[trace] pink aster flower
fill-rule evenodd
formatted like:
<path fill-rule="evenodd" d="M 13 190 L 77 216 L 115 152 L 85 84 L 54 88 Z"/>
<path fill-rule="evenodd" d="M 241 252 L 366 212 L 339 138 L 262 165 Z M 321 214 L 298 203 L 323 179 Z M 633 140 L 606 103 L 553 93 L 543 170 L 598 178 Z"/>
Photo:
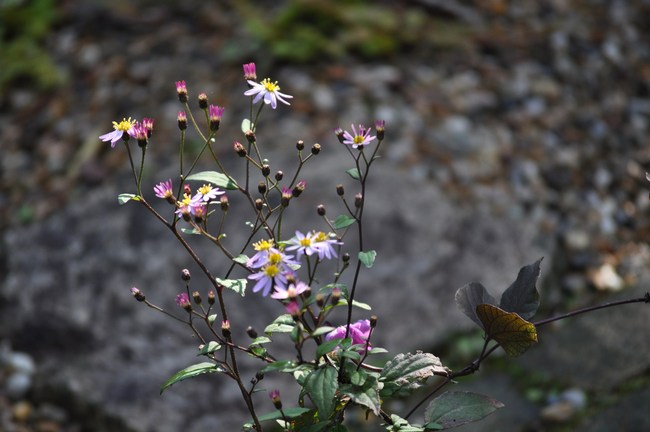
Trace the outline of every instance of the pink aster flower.
<path fill-rule="evenodd" d="M 255 81 L 257 79 L 256 70 L 256 63 L 252 62 L 243 65 L 244 77 L 247 80 L 251 80 Z"/>
<path fill-rule="evenodd" d="M 255 95 L 252 103 L 256 103 L 262 99 L 263 99 L 265 104 L 270 104 L 273 109 L 277 109 L 277 100 L 287 105 L 291 104 L 282 98 L 293 98 L 293 96 L 279 92 L 280 88 L 277 82 L 272 82 L 267 78 L 260 83 L 250 80 L 246 81 L 252 87 L 243 94 L 249 96 Z"/>
<path fill-rule="evenodd" d="M 214 131 L 218 130 L 225 108 L 223 107 L 213 105 L 209 105 L 208 110 L 209 121 L 211 130 Z"/>
<path fill-rule="evenodd" d="M 170 198 L 174 196 L 172 189 L 172 183 L 171 179 L 167 179 L 169 180 L 157 184 L 154 188 L 155 195 L 160 198 L 169 200 Z"/>
<path fill-rule="evenodd" d="M 350 325 L 349 337 L 352 339 L 352 343 L 355 344 L 365 345 L 367 342 L 370 335 L 370 320 L 360 320 Z M 339 326 L 325 336 L 325 340 L 328 341 L 334 339 L 344 339 L 346 332 L 346 326 Z"/>
<path fill-rule="evenodd" d="M 130 136 L 137 140 L 139 144 L 143 145 L 147 143 L 148 139 L 148 129 L 144 125 L 144 124 L 140 122 L 136 122 L 127 132 Z"/>
<path fill-rule="evenodd" d="M 151 137 L 154 125 L 154 120 L 150 118 L 143 118 L 142 121 L 142 125 L 146 128 L 148 136 L 149 137 Z"/>
<path fill-rule="evenodd" d="M 371 128 L 367 128 L 363 125 L 359 123 L 359 129 L 358 133 L 353 123 L 351 126 L 352 130 L 352 134 L 347 131 L 343 131 L 343 139 L 342 143 L 347 145 L 351 145 L 355 149 L 359 147 L 363 147 L 367 145 L 377 137 L 370 135 Z M 337 137 L 338 135 L 338 128 L 337 130 Z"/>
<path fill-rule="evenodd" d="M 282 300 L 287 299 L 295 299 L 301 294 L 309 289 L 309 286 L 302 282 L 298 282 L 294 283 L 290 283 L 286 288 L 282 288 L 278 286 L 275 287 L 275 293 L 271 294 L 271 298 Z"/>
<path fill-rule="evenodd" d="M 181 103 L 186 103 L 188 99 L 188 93 L 186 84 L 187 83 L 183 80 L 175 82 L 176 89 L 179 99 Z"/>
<path fill-rule="evenodd" d="M 190 306 L 190 302 L 189 297 L 186 293 L 181 293 L 176 296 L 176 300 L 175 300 L 177 305 L 183 308 Z"/>
<path fill-rule="evenodd" d="M 128 119 L 125 118 L 121 121 L 119 123 L 115 121 L 112 122 L 114 130 L 110 132 L 100 136 L 99 139 L 105 142 L 111 141 L 111 147 L 114 148 L 116 142 L 123 138 L 124 132 L 128 133 L 132 129 L 136 122 L 129 117 Z"/>

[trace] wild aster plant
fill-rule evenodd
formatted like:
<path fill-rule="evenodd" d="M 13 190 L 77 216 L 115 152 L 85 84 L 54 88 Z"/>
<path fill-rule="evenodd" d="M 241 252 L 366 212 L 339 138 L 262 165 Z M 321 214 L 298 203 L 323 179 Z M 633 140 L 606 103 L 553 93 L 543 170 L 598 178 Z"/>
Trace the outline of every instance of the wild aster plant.
<path fill-rule="evenodd" d="M 299 204 L 307 185 L 299 177 L 303 168 L 322 151 L 320 144 L 314 144 L 306 155 L 304 140 L 296 140 L 297 164 L 290 179 L 285 178 L 282 169 L 273 174 L 256 135 L 261 109 L 268 104 L 275 110 L 278 101 L 287 105 L 292 96 L 280 92 L 278 84 L 267 79 L 257 83 L 256 65 L 251 63 L 243 65 L 244 79 L 250 88 L 243 93 L 249 97 L 250 116 L 242 122 L 242 138 L 232 146 L 246 175 L 239 179 L 232 174 L 231 163 L 219 158 L 213 148 L 225 108 L 210 104 L 207 93 L 198 93 L 198 106 L 204 112 L 205 126 L 198 124 L 189 105 L 189 94 L 185 80 L 176 81 L 176 92 L 182 107 L 176 119 L 180 135 L 178 186 L 175 190 L 171 178 L 152 187 L 154 196 L 168 201 L 168 211 L 156 211 L 141 190 L 147 145 L 152 138 L 154 121 L 150 118 L 113 122 L 114 130 L 99 138 L 114 147 L 117 141 L 135 137 L 141 150 L 140 166 L 136 168 L 130 146 L 125 144 L 137 192 L 119 195 L 120 204 L 132 201 L 142 205 L 169 230 L 212 284 L 206 295 L 191 290 L 192 276 L 188 270 L 181 270 L 182 291 L 174 300 L 186 312 L 168 311 L 150 302 L 138 287 L 129 289 L 136 300 L 185 324 L 201 342 L 197 352 L 204 360 L 178 372 L 162 385 L 162 392 L 175 383 L 204 373 L 219 375 L 235 381 L 251 420 L 242 429 L 261 432 L 268 422 L 274 422 L 286 431 L 347 431 L 344 421 L 346 412 L 357 407 L 375 415 L 385 430 L 419 432 L 444 429 L 482 418 L 503 405 L 491 398 L 473 393 L 446 392 L 431 401 L 424 412 L 422 425 L 408 420 L 423 403 L 458 378 L 476 372 L 483 361 L 501 346 L 510 357 L 522 354 L 537 341 L 537 327 L 587 310 L 634 302 L 650 302 L 650 293 L 643 298 L 620 301 L 533 323 L 529 322 L 540 303 L 536 286 L 541 260 L 522 268 L 517 278 L 497 302 L 480 283 L 469 284 L 457 290 L 456 299 L 459 308 L 486 333 L 482 351 L 475 361 L 455 372 L 444 366 L 437 356 L 419 351 L 383 358 L 387 351 L 370 343 L 377 328 L 377 316 L 366 317 L 369 306 L 356 300 L 358 292 L 364 284 L 362 270 L 372 268 L 377 254 L 368 247 L 364 231 L 364 210 L 368 195 L 367 180 L 385 135 L 385 121 L 375 120 L 376 136 L 361 123 L 347 132 L 338 127 L 334 134 L 349 152 L 352 167 L 344 171 L 352 178 L 355 194 L 348 197 L 342 184 L 335 187 L 343 212 L 332 220 L 323 205 L 317 206 L 311 231 L 287 230 L 283 216 L 294 199 Z M 242 329 L 248 324 L 229 320 L 233 298 L 223 295 L 229 290 L 245 298 L 248 281 L 255 283 L 251 291 L 262 294 L 266 306 L 279 314 L 260 337 L 251 326 L 245 331 L 252 340 L 247 344 L 241 340 Z M 301 387 L 301 399 L 291 404 L 283 403 L 277 390 L 269 392 L 273 410 L 255 397 L 260 381 L 270 373 L 281 374 Z M 439 381 L 415 407 L 398 415 L 388 403 L 391 399 L 410 395 L 436 375 Z M 214 260 L 204 261 L 188 242 L 188 236 L 201 236 L 223 254 L 219 274 L 209 268 Z M 232 224 L 246 233 L 245 243 L 236 247 L 226 243 L 225 221 L 234 207 L 251 212 L 247 219 L 236 217 Z M 204 145 L 197 157 L 189 162 L 184 147 L 189 122 Z M 201 155 L 208 155 L 218 170 L 197 172 Z M 243 375 L 240 363 L 252 360 L 257 370 L 253 377 Z M 294 354 L 271 355 L 269 347 L 284 343 Z M 358 248 L 347 247 L 343 242 L 347 232 L 355 232 Z M 321 265 L 323 260 L 331 260 L 334 268 Z M 261 101 L 257 113 L 253 117 L 253 105 Z"/>

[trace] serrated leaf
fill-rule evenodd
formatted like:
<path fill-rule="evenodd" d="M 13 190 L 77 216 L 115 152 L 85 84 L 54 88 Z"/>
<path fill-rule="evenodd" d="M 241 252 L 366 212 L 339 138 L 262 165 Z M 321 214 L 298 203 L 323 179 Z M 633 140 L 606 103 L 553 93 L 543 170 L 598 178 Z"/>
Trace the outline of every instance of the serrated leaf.
<path fill-rule="evenodd" d="M 268 334 L 275 333 L 287 333 L 292 332 L 295 325 L 293 318 L 288 314 L 284 314 L 279 316 L 270 324 L 265 328 L 264 332 Z"/>
<path fill-rule="evenodd" d="M 190 378 L 203 374 L 209 373 L 224 372 L 221 368 L 215 364 L 210 362 L 203 362 L 188 367 L 176 373 L 166 381 L 161 388 L 160 393 L 162 394 L 164 390 L 176 383 L 184 380 Z"/>
<path fill-rule="evenodd" d="M 248 262 L 249 258 L 248 256 L 244 254 L 241 254 L 233 258 L 233 261 L 240 264 L 244 264 L 244 265 Z"/>
<path fill-rule="evenodd" d="M 381 404 L 380 395 L 380 391 L 383 385 L 378 379 L 377 374 L 368 373 L 363 386 L 357 386 L 353 384 L 345 384 L 340 386 L 340 392 L 350 397 L 353 402 L 366 407 L 370 409 L 378 417 Z"/>
<path fill-rule="evenodd" d="M 540 274 L 540 265 L 543 258 L 532 264 L 522 267 L 519 272 L 517 278 L 503 294 L 500 301 L 499 307 L 505 311 L 517 313 L 521 317 L 526 320 L 531 318 L 535 315 L 540 303 L 540 299 L 539 294 L 536 288 L 536 283 Z"/>
<path fill-rule="evenodd" d="M 316 357 L 317 359 L 330 352 L 337 348 L 342 341 L 342 339 L 333 339 L 328 341 L 327 341 L 318 346 L 317 350 L 316 351 Z"/>
<path fill-rule="evenodd" d="M 477 282 L 472 282 L 458 289 L 455 295 L 455 299 L 458 309 L 475 322 L 479 327 L 484 328 L 476 313 L 476 307 L 481 304 L 489 304 L 496 305 L 496 301 L 489 293 L 483 285 Z"/>
<path fill-rule="evenodd" d="M 480 420 L 505 405 L 487 396 L 470 392 L 446 392 L 433 400 L 429 405 L 425 411 L 425 420 L 427 424 L 431 423 L 435 423 L 442 426 L 442 428 L 447 429 Z"/>
<path fill-rule="evenodd" d="M 353 168 L 346 170 L 346 172 L 351 177 L 356 180 L 360 180 L 360 174 L 358 169 L 356 168 Z"/>
<path fill-rule="evenodd" d="M 351 225 L 355 223 L 356 221 L 354 218 L 348 215 L 340 215 L 336 217 L 337 218 L 333 221 L 332 225 L 334 229 L 341 229 Z"/>
<path fill-rule="evenodd" d="M 196 173 L 187 177 L 186 180 L 191 181 L 201 181 L 210 183 L 214 185 L 223 189 L 232 190 L 239 189 L 235 181 L 227 176 L 221 173 L 214 171 L 205 171 L 203 172 Z"/>
<path fill-rule="evenodd" d="M 416 389 L 422 386 L 428 378 L 434 375 L 447 376 L 450 370 L 441 364 L 440 359 L 432 354 L 418 351 L 414 353 L 399 354 L 385 364 L 380 375 L 380 380 L 385 384 L 381 393 L 381 397 L 390 397 L 395 396 L 399 397 L 409 395 Z"/>
<path fill-rule="evenodd" d="M 305 378 L 304 388 L 311 398 L 318 410 L 320 420 L 325 420 L 333 413 L 337 402 L 335 398 L 338 387 L 337 371 L 332 365 L 327 365 L 326 367 L 314 370 Z"/>
<path fill-rule="evenodd" d="M 227 279 L 215 278 L 217 283 L 225 287 L 234 291 L 244 297 L 247 284 L 248 280 L 246 279 Z"/>
<path fill-rule="evenodd" d="M 138 201 L 140 201 L 140 197 L 137 195 L 129 193 L 123 193 L 118 195 L 118 202 L 121 206 L 122 205 L 131 200 Z"/>
<path fill-rule="evenodd" d="M 205 355 L 210 354 L 220 349 L 222 347 L 221 346 L 218 342 L 214 341 L 210 341 L 201 348 L 198 355 Z"/>
<path fill-rule="evenodd" d="M 310 335 L 313 337 L 315 337 L 323 335 L 332 331 L 336 328 L 334 327 L 326 326 L 322 326 L 313 331 L 314 332 Z"/>
<path fill-rule="evenodd" d="M 359 260 L 363 263 L 366 268 L 371 268 L 373 265 L 377 254 L 375 250 L 365 251 L 360 251 L 358 255 Z"/>
<path fill-rule="evenodd" d="M 477 314 L 483 325 L 484 330 L 489 337 L 499 343 L 504 349 L 508 355 L 514 357 L 522 354 L 538 341 L 535 325 L 525 320 L 515 313 L 511 312 L 507 312 L 493 305 L 484 304 L 477 306 Z"/>
<path fill-rule="evenodd" d="M 244 134 L 250 130 L 253 130 L 254 124 L 248 119 L 243 119 L 241 125 L 241 129 Z"/>

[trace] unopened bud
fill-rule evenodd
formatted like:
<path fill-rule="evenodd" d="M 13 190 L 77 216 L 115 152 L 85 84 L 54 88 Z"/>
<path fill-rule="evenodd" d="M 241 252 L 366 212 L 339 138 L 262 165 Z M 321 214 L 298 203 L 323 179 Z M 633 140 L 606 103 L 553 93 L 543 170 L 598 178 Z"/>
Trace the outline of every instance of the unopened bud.
<path fill-rule="evenodd" d="M 275 175 L 276 182 L 277 181 L 281 181 L 283 177 L 283 172 L 281 171 L 277 171 Z"/>
<path fill-rule="evenodd" d="M 298 140 L 296 144 L 296 148 L 300 151 L 302 151 L 304 148 L 304 141 L 302 140 Z"/>
<path fill-rule="evenodd" d="M 250 144 L 254 143 L 256 141 L 256 137 L 253 131 L 252 130 L 248 130 L 245 132 L 245 136 L 247 140 Z"/>
<path fill-rule="evenodd" d="M 338 139 L 340 143 L 343 143 L 344 139 L 344 133 L 343 129 L 339 127 L 340 128 L 336 128 L 334 132 Z"/>
<path fill-rule="evenodd" d="M 247 151 L 246 149 L 240 142 L 236 141 L 234 143 L 234 150 L 240 157 L 244 157 L 247 155 Z"/>
<path fill-rule="evenodd" d="M 131 292 L 135 299 L 140 302 L 145 301 L 146 297 L 145 296 L 138 288 L 134 287 L 132 287 L 131 290 Z"/>
<path fill-rule="evenodd" d="M 331 297 L 331 303 L 332 305 L 336 305 L 339 303 L 341 295 L 341 291 L 339 288 L 335 288 L 332 290 Z"/>
<path fill-rule="evenodd" d="M 378 141 L 382 141 L 384 139 L 385 125 L 385 121 L 383 120 L 376 120 L 375 123 L 375 128 L 377 133 L 377 137 Z"/>
<path fill-rule="evenodd" d="M 279 390 L 274 390 L 270 392 L 269 396 L 273 403 L 276 409 L 281 410 L 282 408 L 282 404 Z"/>
<path fill-rule="evenodd" d="M 258 199 L 255 200 L 255 208 L 259 211 L 261 211 L 263 209 L 264 205 L 263 200 L 258 198 Z"/>
<path fill-rule="evenodd" d="M 362 206 L 363 202 L 363 196 L 360 192 L 355 195 L 355 199 L 354 204 L 356 208 L 360 208 Z"/>
<path fill-rule="evenodd" d="M 324 205 L 322 204 L 321 204 L 317 206 L 317 212 L 319 216 L 325 216 L 326 214 L 326 210 Z"/>
<path fill-rule="evenodd" d="M 216 297 L 214 292 L 212 290 L 208 292 L 208 303 L 209 305 L 213 305 L 215 302 Z"/>
<path fill-rule="evenodd" d="M 229 208 L 229 201 L 227 197 L 228 196 L 222 195 L 220 198 L 220 206 L 222 211 L 227 212 Z"/>
<path fill-rule="evenodd" d="M 350 261 L 350 257 L 349 252 L 348 254 L 347 252 L 342 255 L 342 260 L 345 264 L 346 263 Z"/>
<path fill-rule="evenodd" d="M 300 180 L 295 186 L 292 190 L 292 195 L 295 197 L 299 197 L 305 189 L 306 187 L 306 181 L 304 180 Z"/>
<path fill-rule="evenodd" d="M 270 174 L 270 166 L 267 164 L 263 164 L 261 168 L 261 171 L 264 177 L 268 177 Z"/>
<path fill-rule="evenodd" d="M 222 323 L 221 327 L 222 333 L 224 337 L 229 338 L 231 334 L 231 330 L 229 321 L 227 320 L 223 320 Z"/>
<path fill-rule="evenodd" d="M 370 318 L 369 323 L 370 321 L 370 326 L 371 328 L 375 328 L 377 324 L 377 321 L 378 319 L 376 315 L 372 315 Z"/>
<path fill-rule="evenodd" d="M 186 84 L 187 83 L 183 80 L 176 82 L 176 89 L 179 100 L 182 103 L 186 103 L 188 100 L 188 94 Z"/>
<path fill-rule="evenodd" d="M 325 302 L 324 296 L 320 293 L 316 295 L 316 301 L 317 305 L 321 308 L 324 306 Z"/>
<path fill-rule="evenodd" d="M 256 330 L 251 326 L 249 326 L 246 330 L 247 335 L 252 339 L 254 339 L 258 337 L 258 334 Z"/>
<path fill-rule="evenodd" d="M 208 117 L 210 130 L 215 133 L 219 128 L 222 117 L 225 109 L 220 106 L 210 105 L 208 108 Z"/>
<path fill-rule="evenodd" d="M 266 193 L 267 189 L 267 186 L 265 181 L 260 181 L 258 185 L 258 190 L 260 194 L 262 194 Z"/>
<path fill-rule="evenodd" d="M 255 376 L 255 378 L 259 381 L 260 381 L 264 379 L 264 373 L 260 371 L 258 371 Z"/>
<path fill-rule="evenodd" d="M 208 98 L 206 94 L 204 93 L 200 93 L 198 96 L 198 104 L 200 108 L 201 109 L 205 110 L 208 106 Z"/>
<path fill-rule="evenodd" d="M 285 188 L 283 188 L 281 198 L 281 205 L 284 207 L 288 207 L 290 201 L 293 196 L 292 191 Z"/>
<path fill-rule="evenodd" d="M 321 145 L 317 143 L 315 143 L 311 148 L 311 153 L 315 155 L 319 154 L 321 150 Z"/>
<path fill-rule="evenodd" d="M 191 188 L 189 184 L 184 184 L 183 188 L 184 190 L 184 194 L 191 195 L 192 191 L 191 192 Z"/>
<path fill-rule="evenodd" d="M 339 196 L 343 196 L 345 192 L 342 184 L 338 184 L 336 187 L 336 191 Z"/>
<path fill-rule="evenodd" d="M 193 299 L 196 304 L 199 305 L 202 303 L 202 299 L 199 292 L 198 291 L 194 291 L 192 294 Z"/>
<path fill-rule="evenodd" d="M 182 269 L 181 273 L 181 277 L 183 281 L 187 282 L 190 281 L 191 277 L 191 274 L 189 270 L 187 269 Z"/>
<path fill-rule="evenodd" d="M 186 130 L 188 125 L 187 122 L 187 117 L 185 112 L 183 111 L 179 111 L 177 117 L 177 121 L 178 127 L 181 131 Z"/>

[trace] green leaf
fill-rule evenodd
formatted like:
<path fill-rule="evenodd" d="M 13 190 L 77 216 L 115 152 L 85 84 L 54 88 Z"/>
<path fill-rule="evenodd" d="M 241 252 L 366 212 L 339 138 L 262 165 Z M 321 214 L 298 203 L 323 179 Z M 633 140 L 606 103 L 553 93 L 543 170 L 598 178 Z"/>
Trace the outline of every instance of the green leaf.
<path fill-rule="evenodd" d="M 525 320 L 532 318 L 535 314 L 539 306 L 540 302 L 539 294 L 536 288 L 536 283 L 540 274 L 540 265 L 543 258 L 532 264 L 522 267 L 519 272 L 517 278 L 513 283 L 503 294 L 500 301 L 499 307 L 507 312 L 513 312 L 517 314 Z"/>
<path fill-rule="evenodd" d="M 277 361 L 268 365 L 261 369 L 262 373 L 274 372 L 291 373 L 295 372 L 297 370 L 301 370 L 309 366 L 305 365 L 297 365 L 294 361 L 284 360 L 282 361 Z"/>
<path fill-rule="evenodd" d="M 254 124 L 248 119 L 243 119 L 241 125 L 241 129 L 244 134 L 250 130 L 253 130 Z"/>
<path fill-rule="evenodd" d="M 428 423 L 434 422 L 440 425 L 445 429 L 459 426 L 468 423 L 480 420 L 505 405 L 487 396 L 470 392 L 446 392 L 433 400 L 429 405 L 425 411 L 425 421 Z"/>
<path fill-rule="evenodd" d="M 225 287 L 234 291 L 244 297 L 247 283 L 247 279 L 226 279 L 216 278 L 216 282 L 221 285 Z"/>
<path fill-rule="evenodd" d="M 272 342 L 273 341 L 269 338 L 265 336 L 260 336 L 252 340 L 249 346 L 253 345 L 257 345 L 264 344 Z"/>
<path fill-rule="evenodd" d="M 123 193 L 118 195 L 118 201 L 120 205 L 122 205 L 131 200 L 138 201 L 142 199 L 137 195 L 129 193 Z"/>
<path fill-rule="evenodd" d="M 292 407 L 288 408 L 283 408 L 283 411 L 281 413 L 279 410 L 261 415 L 258 416 L 258 420 L 261 422 L 274 420 L 284 418 L 295 418 L 300 416 L 310 411 L 310 408 L 298 407 Z M 241 426 L 245 429 L 252 430 L 254 422 L 250 421 Z"/>
<path fill-rule="evenodd" d="M 358 255 L 359 259 L 364 265 L 367 268 L 371 268 L 373 265 L 377 254 L 375 250 L 369 250 L 371 251 L 363 252 L 365 251 L 360 251 Z"/>
<path fill-rule="evenodd" d="M 455 298 L 456 304 L 459 310 L 475 322 L 479 327 L 484 328 L 476 313 L 476 307 L 480 304 L 489 304 L 496 305 L 496 301 L 488 292 L 483 285 L 477 282 L 470 282 L 456 291 Z"/>
<path fill-rule="evenodd" d="M 342 340 L 343 339 L 333 339 L 328 341 L 327 341 L 318 346 L 318 347 L 316 351 L 316 357 L 317 359 L 330 352 L 337 348 Z"/>
<path fill-rule="evenodd" d="M 388 350 L 380 347 L 372 347 L 368 352 L 369 355 L 378 354 L 388 353 Z"/>
<path fill-rule="evenodd" d="M 213 325 L 217 317 L 217 314 L 210 314 L 212 315 L 208 316 L 208 321 L 210 325 Z"/>
<path fill-rule="evenodd" d="M 381 424 L 386 427 L 386 431 L 397 432 L 423 432 L 426 430 L 422 427 L 417 425 L 412 425 L 408 423 L 408 421 L 398 416 L 399 415 L 392 414 L 391 417 L 392 425 L 388 424 Z"/>
<path fill-rule="evenodd" d="M 383 384 L 378 381 L 378 374 L 368 373 L 363 386 L 359 386 L 352 384 L 344 384 L 340 386 L 340 392 L 350 397 L 353 402 L 366 407 L 370 409 L 378 417 L 381 404 L 380 397 L 380 390 Z"/>
<path fill-rule="evenodd" d="M 181 228 L 181 232 L 185 233 L 186 234 L 198 235 L 201 233 L 198 229 L 194 228 Z"/>
<path fill-rule="evenodd" d="M 295 325 L 293 318 L 288 314 L 283 314 L 278 317 L 270 324 L 265 328 L 264 332 L 268 334 L 275 333 L 288 333 L 292 332 Z"/>
<path fill-rule="evenodd" d="M 203 362 L 188 367 L 178 372 L 171 377 L 165 382 L 161 388 L 160 393 L 162 394 L 164 390 L 176 383 L 183 380 L 197 376 L 202 374 L 209 373 L 224 372 L 221 368 L 215 364 L 210 362 Z"/>
<path fill-rule="evenodd" d="M 348 215 L 338 215 L 332 224 L 334 229 L 341 229 L 351 225 L 355 223 L 356 221 L 354 218 Z"/>
<path fill-rule="evenodd" d="M 522 354 L 530 348 L 533 344 L 537 342 L 537 335 L 535 325 L 523 319 L 515 313 L 511 312 L 507 312 L 493 305 L 484 304 L 477 306 L 477 314 L 482 323 L 487 335 L 499 343 L 504 349 L 508 355 L 514 357 Z"/>
<path fill-rule="evenodd" d="M 313 371 L 306 377 L 304 387 L 305 391 L 309 394 L 311 398 L 318 410 L 320 420 L 325 420 L 333 413 L 336 406 L 337 401 L 335 397 L 338 389 L 337 369 L 330 365 L 325 366 L 327 367 L 317 369 Z"/>
<path fill-rule="evenodd" d="M 201 181 L 210 183 L 214 185 L 223 189 L 232 190 L 238 189 L 238 187 L 234 180 L 223 174 L 215 171 L 205 171 L 203 172 L 196 173 L 187 177 L 186 180 L 191 181 Z"/>
<path fill-rule="evenodd" d="M 323 326 L 318 328 L 310 335 L 313 337 L 321 336 L 322 335 L 330 332 L 334 330 L 336 328 L 334 327 L 327 326 Z"/>
<path fill-rule="evenodd" d="M 244 264 L 244 266 L 249 259 L 249 257 L 248 256 L 244 254 L 241 254 L 233 258 L 233 261 L 240 264 Z"/>
<path fill-rule="evenodd" d="M 382 397 L 400 397 L 409 395 L 415 390 L 423 385 L 428 378 L 434 375 L 447 376 L 450 370 L 443 366 L 439 358 L 431 354 L 418 351 L 414 354 L 410 353 L 396 355 L 393 359 L 387 362 L 381 372 L 380 379 L 384 384 L 381 394 Z"/>
<path fill-rule="evenodd" d="M 346 173 L 350 175 L 350 177 L 351 177 L 356 180 L 360 180 L 360 174 L 358 169 L 356 168 L 352 168 L 347 170 L 346 169 Z"/>
<path fill-rule="evenodd" d="M 201 348 L 198 355 L 205 355 L 210 354 L 220 349 L 222 347 L 221 346 L 218 342 L 214 341 L 210 341 Z"/>

